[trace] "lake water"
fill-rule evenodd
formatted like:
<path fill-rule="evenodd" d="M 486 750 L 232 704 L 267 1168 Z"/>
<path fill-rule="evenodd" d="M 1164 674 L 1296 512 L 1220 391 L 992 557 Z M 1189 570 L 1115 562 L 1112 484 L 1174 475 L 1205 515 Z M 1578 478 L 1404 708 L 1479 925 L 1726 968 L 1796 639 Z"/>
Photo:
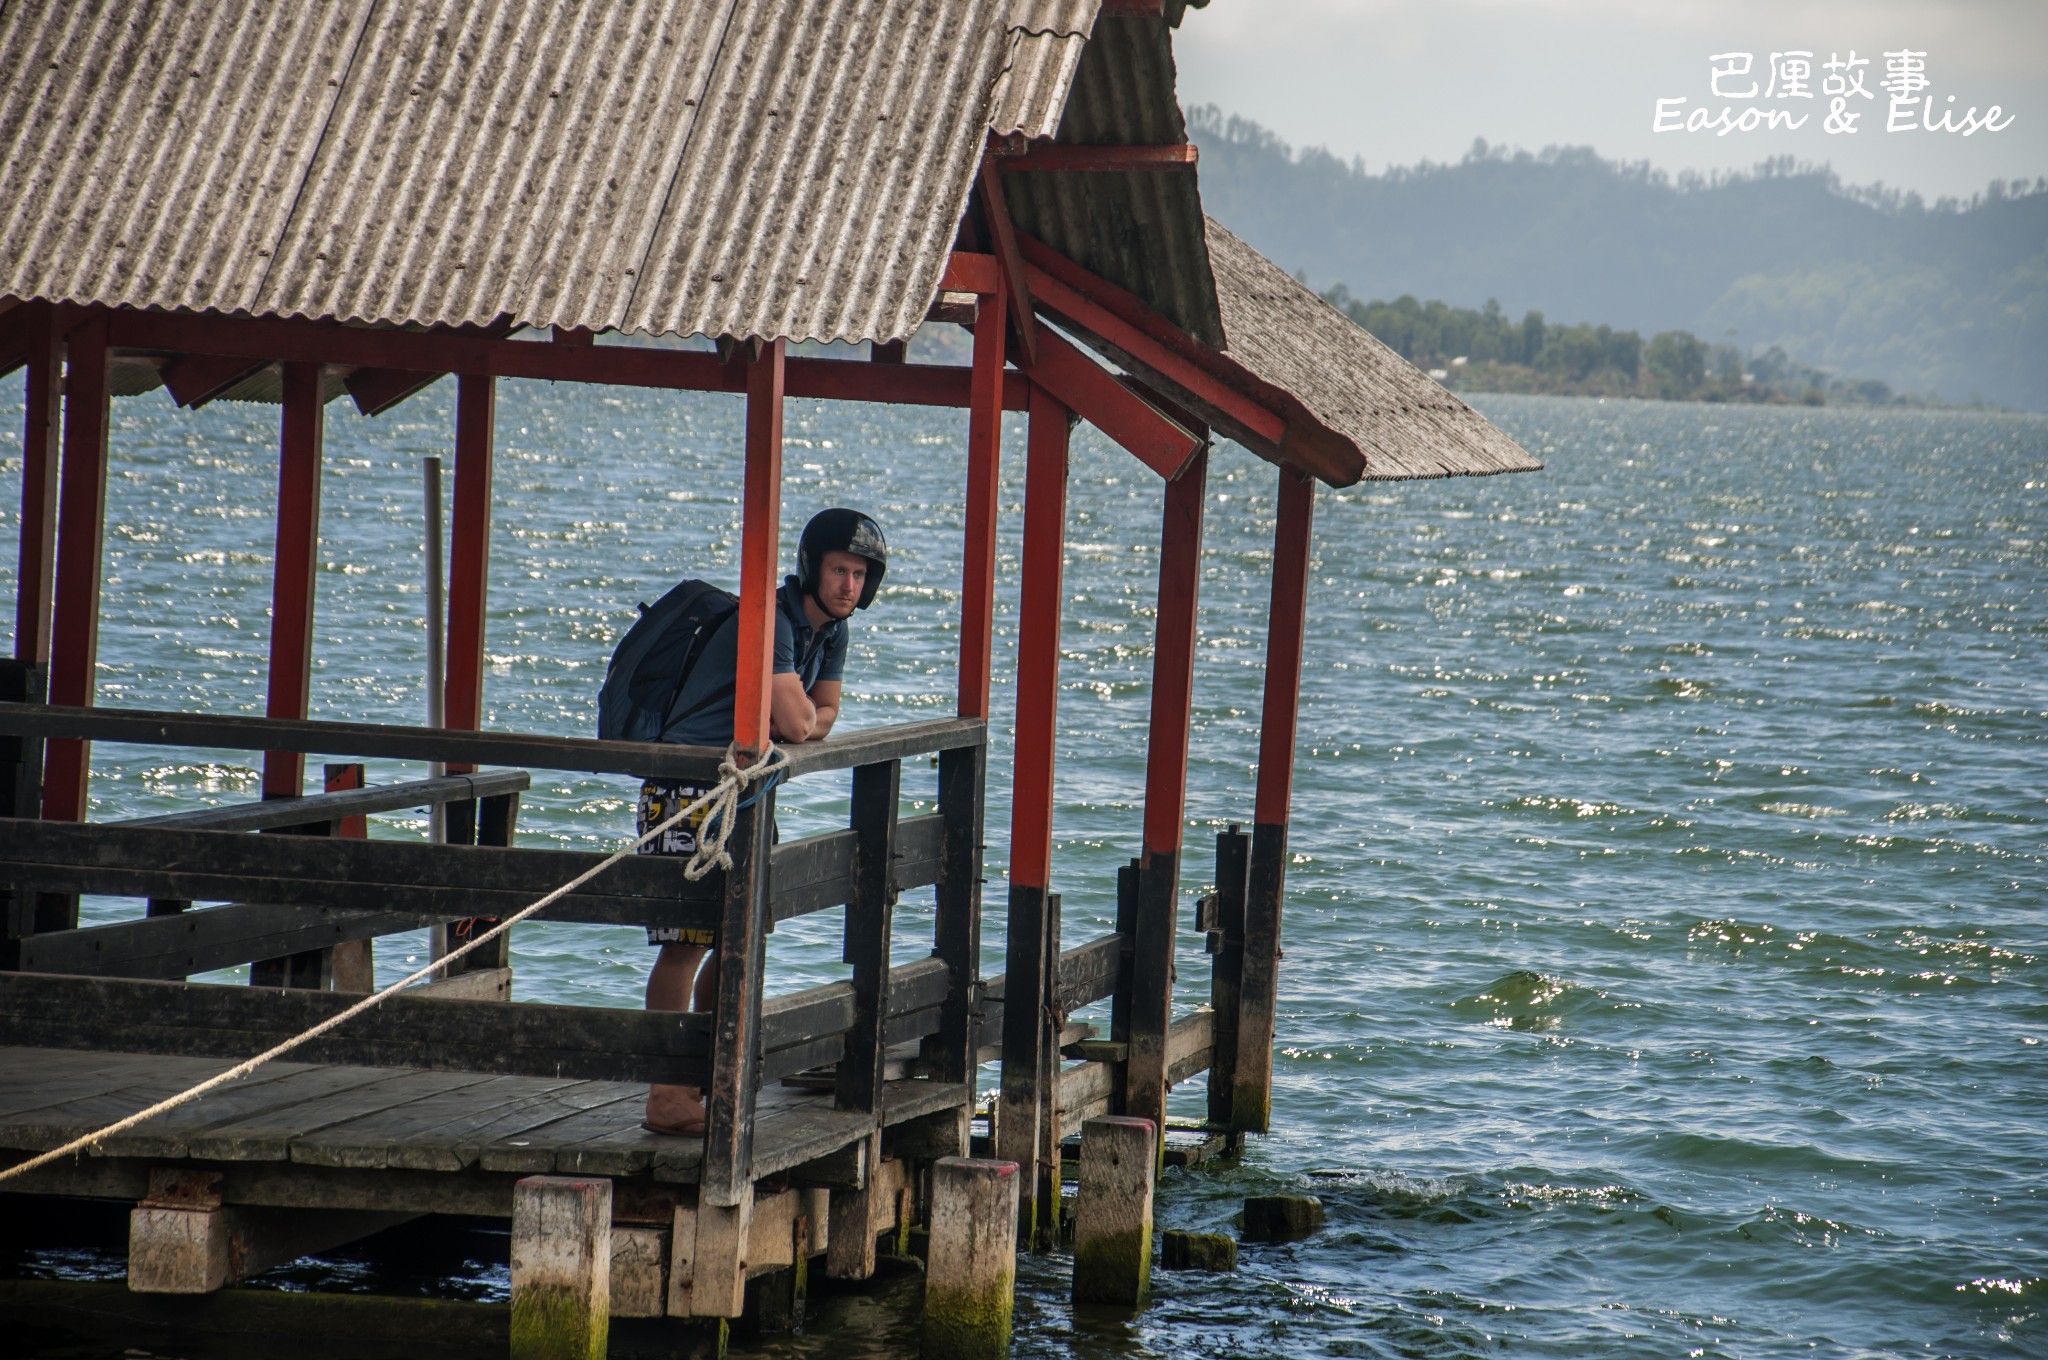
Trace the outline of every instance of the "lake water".
<path fill-rule="evenodd" d="M 1327 1231 L 1290 1247 L 1247 1246 L 1234 1276 L 1155 1274 L 1156 1303 L 1134 1319 L 1073 1314 L 1061 1256 L 1026 1261 L 1019 1298 L 1020 1356 L 2042 1355 L 2048 1338 L 2048 418 L 1985 414 L 1749 408 L 1487 397 L 1482 409 L 1549 465 L 1526 477 L 1360 486 L 1319 496 L 1274 1097 L 1274 1129 L 1234 1166 L 1167 1175 L 1160 1224 L 1226 1232 L 1244 1195 L 1306 1188 L 1329 1206 Z M 496 728 L 587 734 L 605 656 L 634 606 L 684 575 L 735 575 L 741 405 L 732 399 L 503 384 L 485 722 Z M 106 704 L 260 713 L 275 489 L 275 407 L 174 413 L 162 393 L 117 404 L 100 674 Z M 1115 868 L 1138 848 L 1160 493 L 1155 478 L 1084 428 L 1074 454 L 1055 866 L 1070 945 L 1109 926 Z M 825 503 L 870 507 L 891 535 L 889 588 L 854 636 L 847 725 L 949 714 L 959 579 L 963 414 L 792 404 L 784 538 Z M 418 459 L 451 443 L 447 383 L 375 422 L 330 410 L 314 716 L 417 723 L 424 713 Z M 1215 829 L 1250 818 L 1272 528 L 1273 469 L 1231 446 L 1212 465 L 1184 888 L 1201 890 Z M 649 955 L 633 930 L 534 926 L 514 943 L 518 996 L 637 1006 Z M 118 817 L 257 795 L 250 759 L 98 748 L 92 816 Z M 999 969 L 1023 439 L 1006 434 L 986 967 Z M 609 849 L 631 828 L 626 783 L 538 774 L 521 821 L 524 843 Z M 770 944 L 778 990 L 838 975 L 837 918 L 786 926 Z M 782 798 L 785 835 L 844 817 L 846 777 L 802 780 Z M 0 385 L 0 483 L 18 484 L 20 379 Z M 907 899 L 895 936 L 905 960 L 929 945 L 928 897 Z M 1199 935 L 1182 930 L 1182 991 L 1206 995 Z M 380 944 L 379 976 L 393 979 L 419 943 Z M 929 799 L 930 774 L 909 769 L 905 796 Z M 395 818 L 376 834 L 422 835 L 422 821 Z M 1176 1109 L 1199 1115 L 1199 1083 L 1175 1093 Z M 0 576 L 14 565 L 11 502 Z"/>

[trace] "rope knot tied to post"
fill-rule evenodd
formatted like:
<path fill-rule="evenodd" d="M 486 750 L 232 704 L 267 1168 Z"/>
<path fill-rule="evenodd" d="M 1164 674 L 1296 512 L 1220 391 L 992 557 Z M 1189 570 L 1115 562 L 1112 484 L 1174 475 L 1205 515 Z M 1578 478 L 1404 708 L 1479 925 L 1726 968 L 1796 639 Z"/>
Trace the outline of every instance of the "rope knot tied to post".
<path fill-rule="evenodd" d="M 697 846 L 683 870 L 688 881 L 700 881 L 716 869 L 730 870 L 734 864 L 727 848 L 739 811 L 757 801 L 776 781 L 790 763 L 786 753 L 771 741 L 765 752 L 750 765 L 740 766 L 741 747 L 731 743 L 718 767 L 719 780 L 710 790 L 672 816 L 664 826 L 690 820 L 698 827 Z M 744 790 L 755 783 L 761 786 L 743 797 Z M 701 810 L 704 814 L 700 822 L 695 819 Z"/>

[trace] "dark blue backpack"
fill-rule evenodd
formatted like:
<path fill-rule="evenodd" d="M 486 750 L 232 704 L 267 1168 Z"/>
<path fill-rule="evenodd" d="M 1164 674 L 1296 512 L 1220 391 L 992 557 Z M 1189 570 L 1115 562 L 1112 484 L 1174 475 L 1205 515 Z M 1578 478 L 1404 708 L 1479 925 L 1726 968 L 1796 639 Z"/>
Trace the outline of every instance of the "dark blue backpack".
<path fill-rule="evenodd" d="M 739 601 L 732 593 L 702 580 L 692 579 L 679 583 L 652 606 L 640 603 L 640 616 L 615 647 L 599 697 L 598 732 L 600 739 L 646 742 L 659 741 L 676 722 L 691 715 L 670 713 L 691 671 L 718 627 L 737 612 Z"/>

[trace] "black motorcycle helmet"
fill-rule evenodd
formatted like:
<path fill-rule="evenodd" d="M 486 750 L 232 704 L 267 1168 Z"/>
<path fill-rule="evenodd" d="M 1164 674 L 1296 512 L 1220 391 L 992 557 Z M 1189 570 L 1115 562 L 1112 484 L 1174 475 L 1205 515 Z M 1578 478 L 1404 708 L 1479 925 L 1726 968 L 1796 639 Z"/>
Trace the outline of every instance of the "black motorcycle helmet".
<path fill-rule="evenodd" d="M 856 607 L 865 611 L 871 604 L 886 573 L 888 552 L 884 535 L 875 520 L 860 511 L 841 507 L 821 511 L 808 522 L 800 536 L 797 559 L 799 589 L 806 595 L 815 597 L 823 555 L 833 551 L 843 551 L 865 558 L 871 566 Z"/>

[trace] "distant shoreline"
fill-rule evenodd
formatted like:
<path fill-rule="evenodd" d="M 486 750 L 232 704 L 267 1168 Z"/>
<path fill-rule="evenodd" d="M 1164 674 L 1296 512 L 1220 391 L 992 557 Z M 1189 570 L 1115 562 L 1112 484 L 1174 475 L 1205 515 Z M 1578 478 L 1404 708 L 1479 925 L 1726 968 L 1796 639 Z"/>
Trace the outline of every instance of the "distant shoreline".
<path fill-rule="evenodd" d="M 1585 380 L 1575 380 L 1513 364 L 1479 364 L 1450 369 L 1430 369 L 1428 375 L 1459 396 L 1478 394 L 1538 395 L 1583 398 L 1675 401 L 1708 404 L 1766 405 L 1842 409 L 1911 409 L 2010 412 L 2011 408 L 1984 401 L 1954 402 L 1892 393 L 1882 400 L 1863 400 L 1838 388 L 1827 392 L 1815 387 L 1796 395 L 1760 383 L 1710 379 L 1689 391 L 1675 392 L 1649 384 L 1628 384 L 1615 373 L 1602 373 Z"/>

